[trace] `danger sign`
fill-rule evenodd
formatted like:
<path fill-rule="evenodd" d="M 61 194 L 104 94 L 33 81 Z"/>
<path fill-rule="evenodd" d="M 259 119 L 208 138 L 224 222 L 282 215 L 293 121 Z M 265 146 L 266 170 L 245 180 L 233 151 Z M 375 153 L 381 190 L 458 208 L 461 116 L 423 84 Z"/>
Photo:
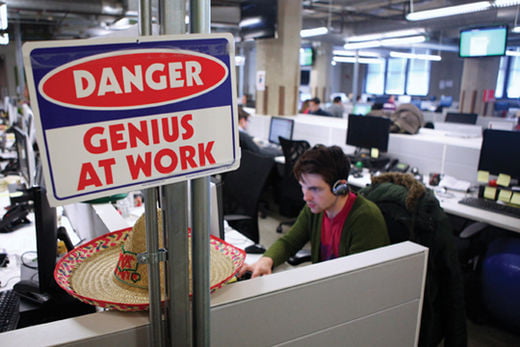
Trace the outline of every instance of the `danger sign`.
<path fill-rule="evenodd" d="M 32 108 L 35 115 L 38 142 L 41 153 L 49 200 L 53 206 L 105 196 L 117 193 L 205 176 L 234 169 L 239 165 L 239 156 L 232 37 L 226 34 L 141 37 L 132 39 L 82 40 L 27 43 L 23 48 Z"/>

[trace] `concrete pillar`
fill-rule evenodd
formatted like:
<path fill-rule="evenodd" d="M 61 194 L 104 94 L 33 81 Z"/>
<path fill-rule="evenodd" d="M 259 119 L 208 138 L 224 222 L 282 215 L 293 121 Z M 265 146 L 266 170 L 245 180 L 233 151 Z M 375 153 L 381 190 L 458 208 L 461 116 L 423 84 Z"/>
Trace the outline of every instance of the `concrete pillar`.
<path fill-rule="evenodd" d="M 483 98 L 484 90 L 495 90 L 500 62 L 500 57 L 488 57 L 486 58 L 466 58 L 464 61 L 461 85 L 459 111 L 466 113 L 477 113 L 484 116 L 492 115 L 494 106 L 493 102 L 484 103 Z"/>
<path fill-rule="evenodd" d="M 300 81 L 299 51 L 300 45 L 301 16 L 302 0 L 278 0 L 278 37 L 274 39 L 267 39 L 257 40 L 257 72 L 265 72 L 265 90 L 256 90 L 256 113 L 271 115 L 293 115 L 297 113 L 298 95 L 298 88 Z"/>
<path fill-rule="evenodd" d="M 331 64 L 333 46 L 329 43 L 319 43 L 319 45 L 315 47 L 316 55 L 316 59 L 311 72 L 310 82 L 311 92 L 313 97 L 317 97 L 321 99 L 323 103 L 329 101 L 332 90 L 330 90 L 331 72 L 332 69 Z"/>

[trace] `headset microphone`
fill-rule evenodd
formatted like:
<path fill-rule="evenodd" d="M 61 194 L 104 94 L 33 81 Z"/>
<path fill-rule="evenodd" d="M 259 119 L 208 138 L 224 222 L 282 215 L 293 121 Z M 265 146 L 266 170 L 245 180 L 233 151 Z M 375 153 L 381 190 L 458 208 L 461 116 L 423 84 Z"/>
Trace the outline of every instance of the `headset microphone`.
<path fill-rule="evenodd" d="M 339 180 L 335 182 L 332 188 L 332 191 L 334 195 L 345 195 L 348 193 L 349 189 L 347 183 L 345 183 L 340 180 Z"/>

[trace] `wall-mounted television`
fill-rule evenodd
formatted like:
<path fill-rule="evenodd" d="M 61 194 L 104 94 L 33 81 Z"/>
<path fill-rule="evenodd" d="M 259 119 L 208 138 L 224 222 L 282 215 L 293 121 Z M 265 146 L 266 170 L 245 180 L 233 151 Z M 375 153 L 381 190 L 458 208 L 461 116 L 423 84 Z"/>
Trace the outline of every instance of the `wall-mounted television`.
<path fill-rule="evenodd" d="M 507 37 L 508 29 L 507 25 L 502 25 L 498 26 L 493 26 L 464 29 L 460 31 L 459 44 L 459 56 L 463 58 L 495 56 L 501 56 L 505 55 L 507 44 Z"/>
<path fill-rule="evenodd" d="M 315 59 L 314 53 L 314 49 L 310 47 L 302 47 L 299 52 L 299 56 L 300 66 L 312 66 L 314 63 L 314 57 Z"/>
<path fill-rule="evenodd" d="M 248 0 L 240 3 L 240 20 L 239 25 L 240 31 L 240 35 L 243 40 L 264 39 L 277 37 L 277 0 Z"/>

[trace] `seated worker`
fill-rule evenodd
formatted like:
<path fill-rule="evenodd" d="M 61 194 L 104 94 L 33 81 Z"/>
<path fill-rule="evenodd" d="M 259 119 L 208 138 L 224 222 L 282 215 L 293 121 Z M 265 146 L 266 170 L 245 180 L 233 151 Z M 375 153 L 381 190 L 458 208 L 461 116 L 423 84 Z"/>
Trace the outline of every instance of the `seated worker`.
<path fill-rule="evenodd" d="M 333 100 L 332 104 L 327 110 L 333 117 L 342 118 L 343 118 L 344 108 L 342 101 L 341 96 L 335 96 Z"/>
<path fill-rule="evenodd" d="M 316 115 L 332 117 L 332 115 L 328 112 L 322 109 L 320 105 L 321 103 L 320 99 L 317 97 L 315 97 L 310 100 L 309 105 L 309 114 Z"/>
<path fill-rule="evenodd" d="M 300 213 L 296 221 L 287 233 L 275 242 L 255 264 L 244 264 L 239 273 L 239 277 L 249 271 L 252 278 L 272 273 L 273 268 L 283 263 L 298 251 L 310 240 L 311 246 L 311 259 L 313 263 L 319 262 L 384 246 L 389 244 L 389 238 L 384 218 L 380 210 L 375 204 L 361 196 L 349 191 L 347 183 L 350 167 L 349 159 L 338 146 L 327 147 L 322 145 L 317 145 L 307 151 L 299 158 L 294 167 L 294 173 L 301 186 L 304 200 L 306 204 Z"/>
<path fill-rule="evenodd" d="M 255 153 L 259 153 L 270 157 L 274 157 L 283 155 L 281 149 L 270 147 L 261 147 L 256 143 L 251 135 L 247 133 L 247 129 L 248 119 L 250 115 L 243 108 L 239 106 L 238 109 L 239 120 L 238 124 L 239 128 L 239 144 L 242 150 L 247 150 Z"/>

